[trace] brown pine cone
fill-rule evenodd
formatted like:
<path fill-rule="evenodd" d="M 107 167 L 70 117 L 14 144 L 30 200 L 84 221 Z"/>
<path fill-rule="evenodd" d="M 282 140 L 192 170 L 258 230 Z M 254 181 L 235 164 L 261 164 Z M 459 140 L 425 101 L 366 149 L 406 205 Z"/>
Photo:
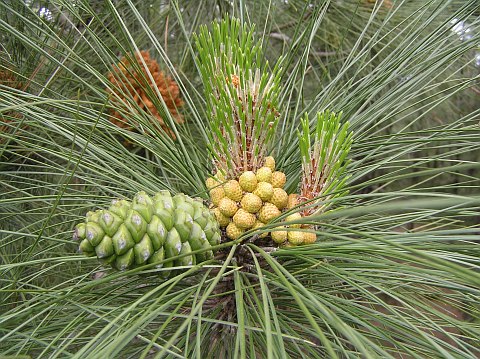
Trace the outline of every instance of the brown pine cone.
<path fill-rule="evenodd" d="M 162 71 L 157 61 L 150 58 L 149 51 L 141 51 L 135 55 L 136 62 L 143 72 L 143 74 L 139 73 L 132 65 L 129 59 L 125 57 L 108 73 L 108 78 L 112 85 L 111 91 L 116 94 L 112 97 L 112 102 L 115 107 L 121 110 L 127 111 L 124 104 L 128 102 L 125 93 L 129 93 L 128 97 L 134 100 L 140 108 L 157 118 L 162 129 L 167 132 L 170 137 L 175 139 L 175 134 L 168 127 L 155 106 L 150 96 L 146 90 L 153 89 L 155 94 L 157 88 L 163 99 L 168 109 L 178 124 L 184 123 L 184 119 L 177 109 L 183 105 L 183 101 L 180 96 L 180 91 L 176 82 Z M 115 125 L 130 130 L 134 130 L 134 124 L 124 117 L 120 111 L 113 108 L 109 111 L 112 115 L 111 120 Z M 139 56 L 141 56 L 154 81 L 151 80 Z M 123 101 L 118 100 L 119 96 Z"/>
<path fill-rule="evenodd" d="M 19 80 L 14 71 L 2 65 L 0 68 L 0 85 L 5 86 L 12 88 L 18 89 L 22 89 L 23 83 Z M 12 127 L 7 125 L 13 121 L 4 118 L 9 116 L 19 118 L 22 116 L 18 113 L 14 112 L 9 112 L 0 118 L 0 133 L 6 133 Z"/>

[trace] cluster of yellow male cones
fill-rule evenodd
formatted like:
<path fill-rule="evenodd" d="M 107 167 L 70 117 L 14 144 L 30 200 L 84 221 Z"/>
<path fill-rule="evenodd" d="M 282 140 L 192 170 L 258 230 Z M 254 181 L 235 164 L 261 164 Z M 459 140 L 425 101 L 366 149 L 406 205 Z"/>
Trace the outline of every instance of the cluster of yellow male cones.
<path fill-rule="evenodd" d="M 238 239 L 247 230 L 262 227 L 269 223 L 286 211 L 298 205 L 298 194 L 292 194 L 288 195 L 283 188 L 286 182 L 286 176 L 283 172 L 275 171 L 275 159 L 270 156 L 265 158 L 264 166 L 255 171 L 245 171 L 237 179 L 227 179 L 219 172 L 213 177 L 207 178 L 206 185 L 210 191 L 211 209 L 221 228 L 225 228 L 226 236 L 233 240 Z M 305 229 L 309 228 L 299 224 L 294 224 L 287 226 L 277 226 L 269 232 L 261 233 L 260 238 L 264 238 L 269 235 L 275 243 L 284 246 L 292 246 L 315 243 L 317 234 Z M 303 218 L 299 212 L 286 216 L 285 221 L 295 221 Z M 294 230 L 303 228 L 304 230 Z"/>

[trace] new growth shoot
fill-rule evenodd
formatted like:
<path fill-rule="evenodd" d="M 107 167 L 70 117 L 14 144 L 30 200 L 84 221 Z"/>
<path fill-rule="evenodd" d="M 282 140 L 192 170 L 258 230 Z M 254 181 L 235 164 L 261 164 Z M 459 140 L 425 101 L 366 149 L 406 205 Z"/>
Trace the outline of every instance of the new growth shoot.
<path fill-rule="evenodd" d="M 341 125 L 341 113 L 337 114 L 329 111 L 317 113 L 315 132 L 311 134 L 308 117 L 306 113 L 301 121 L 302 132 L 298 131 L 300 149 L 302 160 L 302 177 L 299 201 L 306 204 L 301 215 L 306 216 L 325 212 L 331 204 L 331 200 L 345 195 L 348 191 L 343 190 L 348 177 L 345 173 L 349 161 L 346 159 L 352 145 L 352 133 L 348 131 L 349 123 L 347 122 Z"/>
<path fill-rule="evenodd" d="M 280 114 L 277 109 L 278 104 L 280 75 L 278 62 L 270 74 L 268 63 L 264 59 L 261 43 L 253 38 L 253 27 L 249 30 L 236 19 L 226 19 L 218 23 L 214 23 L 211 32 L 204 25 L 195 39 L 199 51 L 198 60 L 207 99 L 207 109 L 209 116 L 209 149 L 215 169 L 231 179 L 246 171 L 254 171 L 262 166 L 269 146 L 272 142 Z"/>

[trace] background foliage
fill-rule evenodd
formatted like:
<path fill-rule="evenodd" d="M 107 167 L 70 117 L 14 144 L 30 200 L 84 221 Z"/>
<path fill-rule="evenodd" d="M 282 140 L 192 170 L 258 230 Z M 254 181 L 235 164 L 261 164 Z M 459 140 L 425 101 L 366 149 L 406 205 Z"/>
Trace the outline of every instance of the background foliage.
<path fill-rule="evenodd" d="M 478 238 L 479 202 L 479 8 L 475 1 L 354 1 L 195 1 L 26 1 L 8 0 L 0 3 L 0 120 L 3 124 L 0 141 L 0 355 L 40 357 L 309 357 L 420 357 L 475 358 L 479 353 L 475 341 L 480 335 L 478 301 L 480 284 Z M 77 244 L 71 240 L 72 228 L 88 210 L 106 206 L 112 198 L 127 197 L 142 189 L 150 193 L 163 189 L 207 198 L 204 181 L 209 172 L 206 106 L 192 36 L 199 26 L 230 14 L 255 27 L 255 36 L 261 39 L 270 64 L 284 55 L 276 146 L 270 150 L 287 176 L 290 192 L 297 191 L 301 166 L 296 130 L 305 111 L 313 121 L 318 110 L 342 111 L 354 134 L 349 167 L 348 196 L 332 202 L 338 209 L 307 219 L 319 226 L 316 245 L 272 251 L 255 243 L 224 243 L 219 256 L 224 260 L 182 270 L 178 276 L 163 282 L 152 267 L 121 272 L 109 272 L 93 259 L 76 254 Z M 139 111 L 129 94 L 124 94 L 134 132 L 116 126 L 109 120 L 108 73 L 125 56 L 146 49 L 178 83 L 185 103 L 181 110 L 187 123 L 177 125 L 161 97 L 155 99 L 156 108 L 176 135 L 176 142 L 166 135 L 147 112 Z M 145 89 L 154 95 L 156 88 Z"/>

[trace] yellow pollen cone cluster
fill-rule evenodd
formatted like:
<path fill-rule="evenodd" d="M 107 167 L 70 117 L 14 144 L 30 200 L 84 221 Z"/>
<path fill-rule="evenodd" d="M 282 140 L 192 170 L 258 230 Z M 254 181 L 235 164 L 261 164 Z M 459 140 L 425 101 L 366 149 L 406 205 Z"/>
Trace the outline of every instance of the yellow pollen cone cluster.
<path fill-rule="evenodd" d="M 288 195 L 282 188 L 287 180 L 284 173 L 275 170 L 275 159 L 270 156 L 265 159 L 264 165 L 256 171 L 245 171 L 237 179 L 226 179 L 218 174 L 207 179 L 206 183 L 212 204 L 211 209 L 221 228 L 224 228 L 228 239 L 238 239 L 245 231 L 263 226 L 281 214 L 281 210 L 286 207 L 288 200 Z M 264 232 L 260 237 L 265 237 L 269 234 Z"/>
<path fill-rule="evenodd" d="M 271 231 L 271 236 L 273 241 L 283 247 L 292 247 L 300 245 L 311 244 L 316 243 L 316 234 L 311 226 L 298 223 L 294 223 L 286 226 L 280 226 Z M 289 195 L 285 201 L 287 202 L 286 209 L 287 210 L 291 209 L 297 205 L 297 195 Z M 287 222 L 301 221 L 302 215 L 297 212 L 287 216 L 284 220 Z"/>
<path fill-rule="evenodd" d="M 298 205 L 298 194 L 292 194 L 288 195 L 283 188 L 286 182 L 286 176 L 283 172 L 275 170 L 275 161 L 273 157 L 267 156 L 262 167 L 255 171 L 246 171 L 234 179 L 227 179 L 219 173 L 207 179 L 206 184 L 209 191 L 211 202 L 211 210 L 218 222 L 220 227 L 224 229 L 227 237 L 233 240 L 238 239 L 245 231 L 262 227 L 271 222 L 284 212 Z M 268 232 L 264 232 L 259 235 L 260 238 L 270 237 L 274 243 L 284 246 L 292 246 L 311 243 L 315 242 L 316 238 L 315 233 L 311 233 L 304 230 L 291 230 L 303 227 L 299 224 L 293 224 L 288 226 L 279 226 Z M 284 221 L 295 221 L 303 218 L 299 212 L 286 217 Z"/>

